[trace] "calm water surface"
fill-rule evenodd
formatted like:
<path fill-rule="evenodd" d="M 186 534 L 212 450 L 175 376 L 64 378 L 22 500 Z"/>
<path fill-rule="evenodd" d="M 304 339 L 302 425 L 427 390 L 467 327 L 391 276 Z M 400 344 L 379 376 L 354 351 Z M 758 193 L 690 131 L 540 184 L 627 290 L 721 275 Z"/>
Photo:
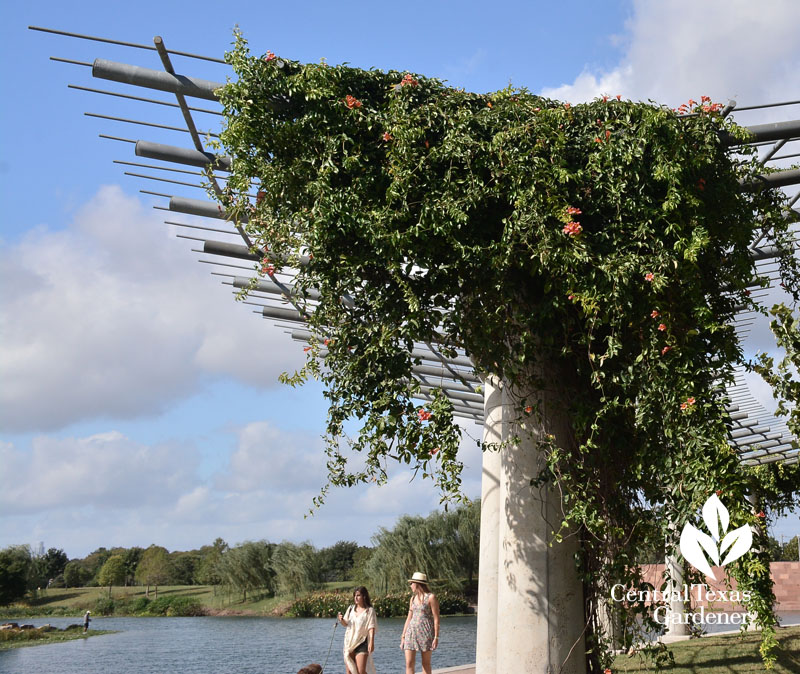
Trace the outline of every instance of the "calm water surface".
<path fill-rule="evenodd" d="M 170 674 L 176 673 L 251 674 L 296 674 L 297 670 L 311 662 L 324 663 L 333 637 L 325 674 L 345 672 L 341 654 L 344 629 L 340 626 L 334 630 L 335 619 L 291 619 L 246 617 L 154 618 L 98 618 L 92 620 L 92 629 L 119 630 L 119 633 L 63 643 L 23 648 L 0 652 L 0 673 L 5 674 Z M 475 662 L 476 617 L 447 617 L 442 619 L 440 647 L 432 655 L 434 669 Z M 403 657 L 399 645 L 404 619 L 381 619 L 379 623 L 375 655 L 376 669 L 381 674 L 404 672 Z M 48 623 L 60 628 L 79 622 L 80 618 L 17 619 L 37 626 Z"/>

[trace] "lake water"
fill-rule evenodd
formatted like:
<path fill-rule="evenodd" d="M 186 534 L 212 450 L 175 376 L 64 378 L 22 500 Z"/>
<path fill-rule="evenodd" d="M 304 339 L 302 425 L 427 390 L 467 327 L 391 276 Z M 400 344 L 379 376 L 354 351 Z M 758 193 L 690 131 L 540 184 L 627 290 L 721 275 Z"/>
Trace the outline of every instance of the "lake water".
<path fill-rule="evenodd" d="M 5 674 L 256 674 L 296 674 L 297 670 L 313 661 L 323 665 L 331 646 L 325 674 L 345 672 L 340 651 L 345 630 L 331 619 L 289 619 L 254 617 L 148 618 L 98 618 L 92 619 L 92 628 L 120 632 L 70 642 L 0 651 L 0 673 Z M 434 669 L 475 662 L 476 617 L 443 617 L 441 625 L 442 642 L 432 659 Z M 403 655 L 398 646 L 404 619 L 381 619 L 376 640 L 375 662 L 379 674 L 403 672 Z M 15 621 L 39 626 L 47 622 L 59 628 L 80 622 L 80 618 L 51 618 L 47 619 L 19 619 Z M 792 612 L 781 616 L 784 625 L 800 624 L 800 613 Z M 709 632 L 721 631 L 724 627 L 710 626 Z"/>
<path fill-rule="evenodd" d="M 335 627 L 335 619 L 288 619 L 255 617 L 143 618 L 99 618 L 92 619 L 92 629 L 119 630 L 117 634 L 104 635 L 69 642 L 22 648 L 0 652 L 0 671 L 4 674 L 201 674 L 296 674 L 298 669 L 313 662 L 324 664 L 332 640 L 326 673 L 345 672 L 341 654 L 344 628 Z M 443 617 L 441 625 L 441 644 L 432 657 L 434 669 L 475 662 L 476 617 Z M 378 673 L 403 672 L 403 655 L 399 645 L 404 619 L 380 619 L 376 641 L 375 662 Z M 80 622 L 80 618 L 17 619 L 37 626 L 47 623 L 60 627 Z"/>

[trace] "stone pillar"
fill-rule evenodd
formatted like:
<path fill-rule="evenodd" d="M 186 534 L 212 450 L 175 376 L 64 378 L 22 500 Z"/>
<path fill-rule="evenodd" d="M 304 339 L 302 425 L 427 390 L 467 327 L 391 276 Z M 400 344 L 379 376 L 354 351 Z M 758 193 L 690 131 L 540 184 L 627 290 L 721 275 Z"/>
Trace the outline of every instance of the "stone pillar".
<path fill-rule="evenodd" d="M 673 590 L 683 594 L 684 584 L 684 570 L 682 564 L 674 550 L 669 550 L 665 560 L 665 573 L 667 577 L 666 591 L 669 595 L 668 606 L 666 613 L 667 625 L 665 635 L 670 639 L 687 637 L 690 633 L 689 625 L 684 623 L 685 603 L 681 598 L 673 600 L 672 595 Z"/>
<path fill-rule="evenodd" d="M 492 674 L 496 673 L 498 573 L 500 516 L 502 500 L 500 494 L 500 449 L 484 450 L 482 468 L 480 546 L 476 658 L 476 674 Z M 484 413 L 483 442 L 489 444 L 498 444 L 502 441 L 503 419 L 502 390 L 500 382 L 493 378 L 487 378 L 484 384 Z"/>
<path fill-rule="evenodd" d="M 546 431 L 565 441 L 569 434 L 561 408 L 549 409 L 544 394 L 536 394 L 542 403 L 541 418 L 535 413 L 525 416 L 525 429 L 517 416 L 523 414 L 511 404 L 510 395 L 506 388 L 507 402 L 503 424 L 513 437 L 519 437 L 519 444 L 504 448 L 501 455 L 500 492 L 502 501 L 500 522 L 498 579 L 496 673 L 524 672 L 528 674 L 584 674 L 586 670 L 585 657 L 583 597 L 582 586 L 575 568 L 574 555 L 579 550 L 576 536 L 567 536 L 562 543 L 554 541 L 554 531 L 558 531 L 561 520 L 560 498 L 551 485 L 531 486 L 531 479 L 537 476 L 543 464 L 537 441 Z M 534 416 L 539 419 L 531 427 Z"/>

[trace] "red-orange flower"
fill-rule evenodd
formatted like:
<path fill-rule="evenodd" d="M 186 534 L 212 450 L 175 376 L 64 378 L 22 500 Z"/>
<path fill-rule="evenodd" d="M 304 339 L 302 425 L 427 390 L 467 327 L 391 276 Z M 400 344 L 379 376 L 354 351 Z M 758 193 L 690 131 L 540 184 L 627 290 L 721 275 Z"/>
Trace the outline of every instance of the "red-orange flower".
<path fill-rule="evenodd" d="M 660 331 L 664 331 L 668 328 L 667 327 L 664 323 L 660 323 L 658 327 L 658 330 Z"/>
<path fill-rule="evenodd" d="M 382 139 L 387 142 L 393 139 L 393 138 L 390 133 L 386 132 L 384 132 L 382 136 Z"/>
<path fill-rule="evenodd" d="M 360 108 L 362 105 L 361 101 L 360 101 L 351 95 L 346 95 L 345 102 L 346 106 L 350 109 L 356 108 Z"/>
<path fill-rule="evenodd" d="M 667 354 L 673 347 L 669 346 L 665 346 L 661 351 L 661 355 L 663 356 Z"/>
<path fill-rule="evenodd" d="M 400 83 L 401 86 L 411 86 L 413 87 L 418 86 L 418 81 L 409 74 L 405 74 Z"/>
<path fill-rule="evenodd" d="M 532 406 L 526 406 L 524 411 L 525 411 L 526 414 L 531 414 L 533 409 Z"/>
<path fill-rule="evenodd" d="M 267 51 L 267 53 L 264 59 L 264 60 L 268 62 L 276 59 L 277 58 L 275 54 L 271 51 Z"/>
<path fill-rule="evenodd" d="M 645 274 L 644 279 L 649 282 L 652 282 L 654 279 L 654 274 L 651 272 L 649 272 Z"/>
<path fill-rule="evenodd" d="M 580 235 L 582 231 L 582 227 L 579 222 L 572 221 L 563 226 L 562 232 L 572 237 Z"/>
<path fill-rule="evenodd" d="M 606 140 L 609 140 L 611 135 L 611 134 L 610 130 L 606 130 L 605 134 L 606 138 Z"/>
<path fill-rule="evenodd" d="M 579 208 L 575 207 L 568 207 L 566 210 L 567 214 L 572 215 L 578 215 L 582 214 L 582 212 Z"/>
<path fill-rule="evenodd" d="M 765 518 L 765 514 L 763 511 L 759 511 L 755 516 L 762 519 Z"/>
<path fill-rule="evenodd" d="M 653 310 L 651 313 L 651 318 L 656 318 L 660 316 L 660 312 L 656 310 Z"/>
<path fill-rule="evenodd" d="M 418 417 L 420 421 L 426 421 L 430 419 L 431 417 L 431 413 L 424 409 L 420 409 L 419 411 L 418 409 Z"/>

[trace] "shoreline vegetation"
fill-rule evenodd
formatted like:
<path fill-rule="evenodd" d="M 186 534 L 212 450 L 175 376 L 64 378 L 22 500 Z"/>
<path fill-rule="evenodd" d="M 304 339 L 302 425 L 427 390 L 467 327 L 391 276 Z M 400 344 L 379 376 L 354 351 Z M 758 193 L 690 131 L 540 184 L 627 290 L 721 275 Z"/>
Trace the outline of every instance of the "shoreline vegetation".
<path fill-rule="evenodd" d="M 118 588 L 110 597 L 107 588 L 92 587 L 51 589 L 41 593 L 34 599 L 0 607 L 0 619 L 10 619 L 82 616 L 87 609 L 95 616 L 155 617 L 210 616 L 311 617 L 334 617 L 352 602 L 350 584 L 340 583 L 329 589 L 299 593 L 295 596 L 271 596 L 252 594 L 246 601 L 237 596 L 222 592 L 214 586 L 173 586 L 159 587 L 157 592 L 151 587 L 148 598 L 145 587 L 137 586 Z M 402 617 L 407 614 L 409 593 L 390 593 L 374 597 L 373 602 L 379 617 Z M 443 615 L 463 615 L 475 612 L 464 596 L 453 592 L 444 591 L 438 594 Z"/>
<path fill-rule="evenodd" d="M 36 627 L 32 625 L 19 625 L 15 623 L 8 623 L 0 627 L 0 651 L 17 648 L 83 639 L 95 636 L 114 633 L 114 631 L 91 629 L 84 633 L 82 624 L 69 625 L 65 628 L 58 628 L 48 624 Z"/>

